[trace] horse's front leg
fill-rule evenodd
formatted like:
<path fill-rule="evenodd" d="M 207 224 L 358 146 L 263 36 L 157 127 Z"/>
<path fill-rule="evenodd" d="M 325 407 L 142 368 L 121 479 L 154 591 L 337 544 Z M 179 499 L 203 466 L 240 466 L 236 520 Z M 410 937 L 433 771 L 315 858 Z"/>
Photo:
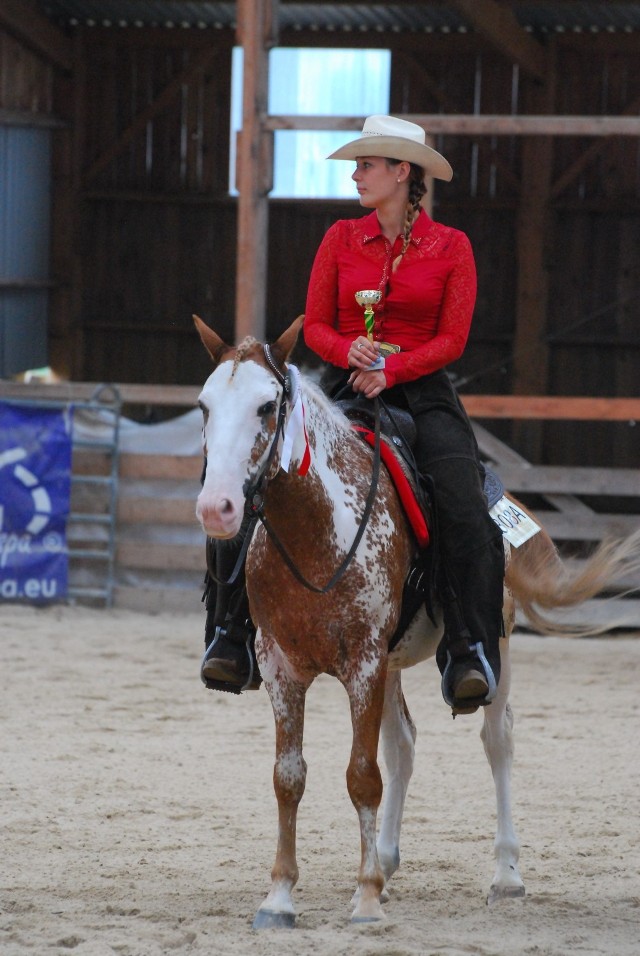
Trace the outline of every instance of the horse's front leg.
<path fill-rule="evenodd" d="M 386 661 L 373 662 L 367 659 L 345 685 L 349 696 L 353 733 L 352 751 L 347 772 L 348 791 L 359 818 L 361 839 L 361 861 L 352 922 L 368 922 L 385 918 L 379 901 L 384 882 L 376 845 L 376 831 L 377 811 L 382 797 L 382 780 L 377 760 L 377 753 L 383 705 L 386 670 Z"/>
<path fill-rule="evenodd" d="M 513 740 L 512 736 L 513 716 L 508 700 L 510 685 L 509 639 L 501 639 L 501 675 L 496 696 L 491 704 L 484 708 L 484 720 L 481 735 L 487 757 L 490 764 L 496 790 L 497 812 L 497 823 L 494 850 L 496 861 L 496 868 L 487 901 L 489 905 L 503 898 L 523 897 L 525 890 L 518 868 L 520 844 L 512 820 L 511 793 L 511 772 L 513 757 Z"/>
<path fill-rule="evenodd" d="M 295 924 L 295 912 L 291 894 L 298 878 L 298 868 L 296 858 L 296 827 L 298 806 L 304 793 L 306 778 L 306 765 L 302 753 L 305 698 L 307 687 L 296 682 L 283 673 L 283 668 L 268 668 L 261 659 L 260 665 L 274 713 L 276 732 L 276 753 L 274 769 L 274 786 L 278 807 L 278 836 L 276 856 L 271 874 L 272 882 L 271 890 L 259 908 L 253 923 L 254 929 L 287 927 L 292 928 Z"/>

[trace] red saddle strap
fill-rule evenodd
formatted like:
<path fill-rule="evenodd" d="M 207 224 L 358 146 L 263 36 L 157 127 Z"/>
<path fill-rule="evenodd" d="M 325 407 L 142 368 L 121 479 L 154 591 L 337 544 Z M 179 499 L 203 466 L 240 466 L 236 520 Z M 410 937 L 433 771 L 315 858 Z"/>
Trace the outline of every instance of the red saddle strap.
<path fill-rule="evenodd" d="M 412 487 L 391 447 L 384 440 L 381 444 L 381 459 L 386 467 L 395 486 L 409 522 L 420 547 L 424 548 L 428 546 L 430 539 L 429 529 L 423 512 L 417 500 Z M 374 433 L 365 427 L 355 423 L 351 426 L 367 443 L 373 447 L 375 439 Z"/>

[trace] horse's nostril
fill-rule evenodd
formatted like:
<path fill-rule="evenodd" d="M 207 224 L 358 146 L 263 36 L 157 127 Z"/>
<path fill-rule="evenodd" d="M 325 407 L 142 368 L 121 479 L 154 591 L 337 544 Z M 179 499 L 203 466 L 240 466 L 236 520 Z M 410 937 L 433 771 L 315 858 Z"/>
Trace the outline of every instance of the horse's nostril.
<path fill-rule="evenodd" d="M 235 510 L 232 502 L 228 499 L 223 499 L 221 503 L 220 509 L 221 513 L 226 514 L 232 513 Z"/>

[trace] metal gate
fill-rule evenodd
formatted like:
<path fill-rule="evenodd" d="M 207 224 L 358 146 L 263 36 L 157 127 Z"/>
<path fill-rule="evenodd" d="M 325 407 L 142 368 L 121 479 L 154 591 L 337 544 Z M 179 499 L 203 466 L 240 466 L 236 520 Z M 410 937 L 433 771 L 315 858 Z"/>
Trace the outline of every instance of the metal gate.
<path fill-rule="evenodd" d="M 72 491 L 67 537 L 69 544 L 69 598 L 84 603 L 103 602 L 106 607 L 112 607 L 115 573 L 116 527 L 118 488 L 119 433 L 121 410 L 121 400 L 117 387 L 110 385 L 100 385 L 87 402 L 73 402 L 74 420 Z"/>

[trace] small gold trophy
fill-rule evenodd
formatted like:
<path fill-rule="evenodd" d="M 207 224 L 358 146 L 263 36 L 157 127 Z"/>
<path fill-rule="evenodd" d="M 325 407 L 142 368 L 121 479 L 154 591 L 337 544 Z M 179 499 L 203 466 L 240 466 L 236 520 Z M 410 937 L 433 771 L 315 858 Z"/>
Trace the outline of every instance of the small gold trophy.
<path fill-rule="evenodd" d="M 361 306 L 365 308 L 364 316 L 364 320 L 367 336 L 369 341 L 373 342 L 374 318 L 373 306 L 381 302 L 382 294 L 380 290 L 362 290 L 355 293 L 356 302 Z M 380 341 L 376 343 L 379 354 L 379 358 L 370 369 L 375 370 L 384 367 L 384 357 L 396 353 L 400 352 L 400 346 L 389 343 Z"/>
<path fill-rule="evenodd" d="M 379 303 L 381 298 L 381 292 L 378 290 L 362 290 L 355 293 L 355 298 L 358 304 L 365 308 L 364 317 L 364 321 L 368 340 L 373 343 L 374 317 L 373 306 Z M 369 370 L 372 371 L 384 368 L 384 358 L 379 354 L 377 358 L 372 364 Z"/>
<path fill-rule="evenodd" d="M 374 318 L 373 305 L 379 304 L 381 297 L 381 292 L 378 290 L 362 290 L 355 293 L 355 298 L 358 304 L 365 308 L 364 316 L 364 320 L 367 336 L 370 341 L 373 341 Z"/>

